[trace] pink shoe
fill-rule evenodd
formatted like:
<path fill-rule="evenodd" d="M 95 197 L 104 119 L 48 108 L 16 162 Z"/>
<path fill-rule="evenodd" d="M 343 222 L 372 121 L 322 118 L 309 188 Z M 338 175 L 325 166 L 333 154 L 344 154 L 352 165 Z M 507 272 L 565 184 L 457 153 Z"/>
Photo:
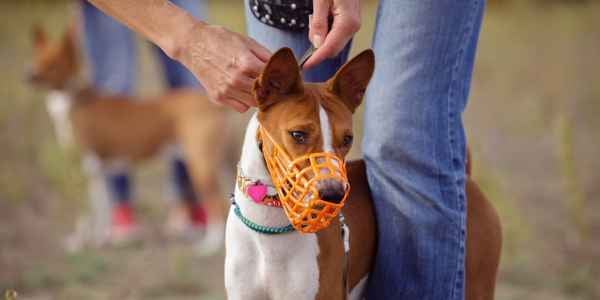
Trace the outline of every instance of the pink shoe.
<path fill-rule="evenodd" d="M 207 214 L 204 205 L 200 204 L 193 204 L 189 206 L 189 212 L 190 224 L 193 228 L 204 229 L 206 228 L 207 222 Z"/>
<path fill-rule="evenodd" d="M 111 243 L 116 244 L 122 244 L 134 241 L 138 238 L 138 228 L 135 222 L 132 208 L 126 204 L 118 204 L 113 206 L 112 211 L 111 228 L 110 239 Z"/>
<path fill-rule="evenodd" d="M 207 218 L 206 210 L 202 204 L 189 204 L 178 204 L 171 208 L 166 225 L 167 234 L 176 238 L 190 238 L 194 239 L 203 234 L 206 228 Z"/>

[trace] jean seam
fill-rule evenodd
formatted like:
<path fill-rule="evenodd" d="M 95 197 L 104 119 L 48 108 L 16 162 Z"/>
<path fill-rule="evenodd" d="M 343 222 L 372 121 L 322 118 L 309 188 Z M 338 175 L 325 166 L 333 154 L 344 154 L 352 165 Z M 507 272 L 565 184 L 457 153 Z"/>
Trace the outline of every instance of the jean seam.
<path fill-rule="evenodd" d="M 451 80 L 448 92 L 448 131 L 450 158 L 451 165 L 453 166 L 454 161 L 458 159 L 457 154 L 454 149 L 455 140 L 454 133 L 454 127 L 458 112 L 453 110 L 455 100 L 455 94 L 458 89 L 456 86 L 459 70 L 459 66 L 464 63 L 466 44 L 468 43 L 462 42 L 457 55 L 456 61 L 452 69 L 451 76 Z M 458 286 L 463 286 L 465 271 L 464 273 L 465 265 L 465 237 L 460 236 L 466 231 L 465 224 L 465 217 L 461 217 L 459 221 L 458 234 L 460 238 L 460 255 L 457 266 L 454 283 L 450 291 L 451 299 L 458 299 Z M 466 41 L 472 32 L 475 19 L 475 14 L 479 0 L 473 0 L 469 15 L 462 35 L 461 40 Z M 463 213 L 466 209 L 465 205 L 461 205 L 461 195 L 464 200 L 464 187 L 462 191 L 458 185 L 459 179 L 455 170 L 453 170 L 453 183 L 455 190 L 455 203 L 457 208 Z"/>

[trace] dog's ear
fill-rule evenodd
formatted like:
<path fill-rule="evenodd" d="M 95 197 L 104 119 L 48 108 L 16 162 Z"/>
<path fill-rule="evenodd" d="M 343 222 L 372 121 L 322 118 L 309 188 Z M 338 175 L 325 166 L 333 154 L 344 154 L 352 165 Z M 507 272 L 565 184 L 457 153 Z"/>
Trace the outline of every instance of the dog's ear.
<path fill-rule="evenodd" d="M 72 21 L 68 26 L 66 30 L 63 35 L 62 40 L 63 49 L 65 50 L 67 54 L 72 56 L 76 56 L 77 54 L 78 33 L 76 24 Z"/>
<path fill-rule="evenodd" d="M 259 77 L 255 80 L 253 90 L 254 96 L 258 103 L 258 108 L 262 111 L 283 97 L 280 96 L 291 94 L 301 93 L 303 89 L 302 80 L 299 67 L 291 48 L 282 48 L 273 54 Z"/>
<path fill-rule="evenodd" d="M 373 51 L 371 49 L 367 49 L 342 66 L 334 76 L 327 83 L 327 87 L 329 91 L 339 96 L 353 114 L 357 107 L 361 104 L 363 96 L 374 71 L 375 65 L 375 60 Z"/>
<path fill-rule="evenodd" d="M 47 37 L 45 32 L 43 28 L 38 24 L 35 24 L 32 29 L 32 36 L 33 44 L 36 49 L 40 49 L 44 47 L 45 46 L 47 41 Z"/>

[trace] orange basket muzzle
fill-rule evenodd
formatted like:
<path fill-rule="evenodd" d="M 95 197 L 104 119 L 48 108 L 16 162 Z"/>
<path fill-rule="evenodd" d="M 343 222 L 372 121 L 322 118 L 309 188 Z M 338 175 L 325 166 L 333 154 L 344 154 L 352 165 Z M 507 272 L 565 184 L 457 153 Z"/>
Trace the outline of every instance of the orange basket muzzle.
<path fill-rule="evenodd" d="M 298 231 L 304 233 L 314 233 L 328 226 L 339 213 L 344 205 L 349 193 L 350 187 L 347 176 L 344 160 L 332 153 L 326 152 L 310 153 L 292 160 L 287 154 L 261 126 L 260 131 L 261 136 L 269 141 L 270 147 L 263 146 L 263 154 L 274 185 L 285 212 L 292 226 Z M 344 194 L 340 202 L 334 202 L 322 200 L 317 185 L 332 181 L 342 185 L 344 189 Z"/>

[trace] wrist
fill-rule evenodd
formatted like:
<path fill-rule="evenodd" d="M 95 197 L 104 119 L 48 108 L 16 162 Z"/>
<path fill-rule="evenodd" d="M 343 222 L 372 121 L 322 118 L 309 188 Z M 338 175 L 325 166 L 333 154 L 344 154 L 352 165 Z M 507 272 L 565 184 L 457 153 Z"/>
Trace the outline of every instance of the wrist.
<path fill-rule="evenodd" d="M 179 22 L 170 35 L 167 36 L 160 47 L 169 57 L 180 62 L 189 50 L 190 40 L 193 38 L 197 39 L 198 31 L 207 24 L 196 19 L 192 16 L 185 12 L 182 12 L 181 18 L 177 18 Z"/>

